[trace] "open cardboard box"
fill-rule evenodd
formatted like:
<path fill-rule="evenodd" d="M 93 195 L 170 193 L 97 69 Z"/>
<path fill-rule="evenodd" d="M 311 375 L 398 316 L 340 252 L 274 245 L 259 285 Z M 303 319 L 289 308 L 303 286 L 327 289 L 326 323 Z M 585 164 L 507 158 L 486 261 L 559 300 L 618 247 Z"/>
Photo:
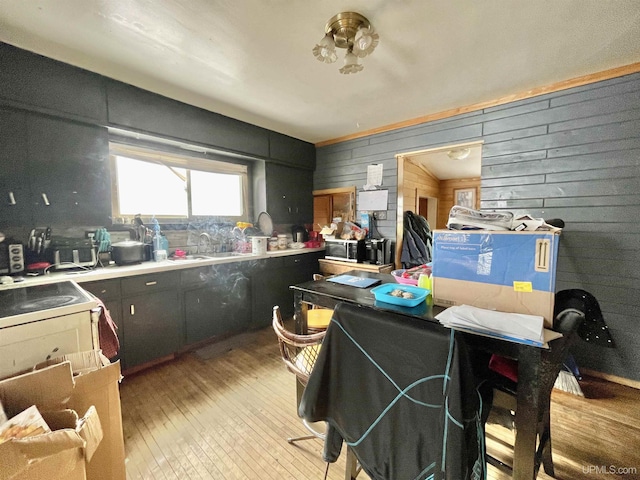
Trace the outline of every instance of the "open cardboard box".
<path fill-rule="evenodd" d="M 0 444 L 0 457 L 2 464 L 0 471 L 0 480 L 63 480 L 81 480 L 86 478 L 86 463 L 90 461 L 100 444 L 103 436 L 99 415 L 93 405 L 80 411 L 84 414 L 81 419 L 76 412 L 67 408 L 66 402 L 73 395 L 74 383 L 70 363 L 67 362 L 0 381 L 0 399 L 8 417 L 12 417 L 33 405 L 37 406 L 52 432 L 16 440 L 10 440 Z"/>
<path fill-rule="evenodd" d="M 74 386 L 68 398 L 67 407 L 80 411 L 84 411 L 93 405 L 100 417 L 104 437 L 87 465 L 87 480 L 126 480 L 125 457 L 121 407 L 119 391 L 119 384 L 121 377 L 120 361 L 112 363 L 98 351 L 86 351 L 48 360 L 44 363 L 37 365 L 36 369 L 46 369 L 59 365 L 69 364 L 73 373 Z"/>

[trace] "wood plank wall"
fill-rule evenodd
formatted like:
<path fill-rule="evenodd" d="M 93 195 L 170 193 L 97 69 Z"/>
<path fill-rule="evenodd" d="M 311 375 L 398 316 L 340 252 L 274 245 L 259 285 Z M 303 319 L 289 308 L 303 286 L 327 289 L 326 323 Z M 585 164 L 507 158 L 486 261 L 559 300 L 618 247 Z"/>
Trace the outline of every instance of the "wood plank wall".
<path fill-rule="evenodd" d="M 438 206 L 438 217 L 437 228 L 442 229 L 446 228 L 446 226 L 451 208 L 455 205 L 454 192 L 457 189 L 470 189 L 472 188 L 476 190 L 476 204 L 474 208 L 480 208 L 480 192 L 481 178 L 469 178 L 467 179 L 458 179 L 444 180 L 440 182 L 440 194 Z"/>
<path fill-rule="evenodd" d="M 579 365 L 590 370 L 640 381 L 640 277 L 638 273 L 640 261 L 640 138 L 640 74 L 636 73 L 408 127 L 317 148 L 317 163 L 314 175 L 314 189 L 356 185 L 360 190 L 365 182 L 367 164 L 382 163 L 384 170 L 383 188 L 389 188 L 388 220 L 378 221 L 378 229 L 386 238 L 395 238 L 397 195 L 397 164 L 395 155 L 457 143 L 483 140 L 481 196 L 481 206 L 485 209 L 526 210 L 535 217 L 561 218 L 567 223 L 560 244 L 556 289 L 579 288 L 587 290 L 597 297 L 617 345 L 616 349 L 606 349 L 579 342 L 574 352 Z"/>

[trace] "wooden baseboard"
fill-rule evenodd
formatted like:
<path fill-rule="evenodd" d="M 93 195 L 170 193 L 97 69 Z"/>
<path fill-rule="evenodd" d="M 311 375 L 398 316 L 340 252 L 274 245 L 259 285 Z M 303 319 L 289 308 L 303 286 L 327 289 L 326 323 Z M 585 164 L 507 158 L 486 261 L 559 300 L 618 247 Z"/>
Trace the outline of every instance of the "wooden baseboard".
<path fill-rule="evenodd" d="M 587 376 L 598 378 L 622 385 L 628 386 L 640 390 L 640 381 L 625 378 L 592 370 L 580 368 L 581 373 Z"/>

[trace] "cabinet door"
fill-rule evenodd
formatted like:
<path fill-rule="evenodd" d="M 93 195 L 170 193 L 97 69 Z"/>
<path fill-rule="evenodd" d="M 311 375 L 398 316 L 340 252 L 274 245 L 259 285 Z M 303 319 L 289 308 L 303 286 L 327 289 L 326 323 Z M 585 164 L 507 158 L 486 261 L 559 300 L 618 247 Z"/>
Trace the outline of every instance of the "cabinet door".
<path fill-rule="evenodd" d="M 217 336 L 244 330 L 250 326 L 251 314 L 251 294 L 250 281 L 245 262 L 235 262 L 194 269 L 192 273 L 188 270 L 182 273 L 182 285 L 191 285 L 191 289 L 185 291 L 184 296 L 186 333 L 186 343 L 190 344 L 208 339 Z"/>
<path fill-rule="evenodd" d="M 31 114 L 27 117 L 28 147 L 28 177 L 31 185 L 33 216 L 33 221 L 38 225 L 93 225 L 97 226 L 110 224 L 111 190 L 109 165 L 108 134 L 105 128 Z"/>
<path fill-rule="evenodd" d="M 0 101 L 7 103 L 54 114 L 102 124 L 106 124 L 106 102 L 102 76 L 4 43 L 0 44 Z"/>
<path fill-rule="evenodd" d="M 288 163 L 292 165 L 311 169 L 315 169 L 316 157 L 316 152 L 315 145 L 275 132 L 269 131 L 269 154 L 270 158 L 279 160 Z"/>
<path fill-rule="evenodd" d="M 109 125 L 117 125 L 133 130 L 156 133 L 161 135 L 218 147 L 228 150 L 267 158 L 269 151 L 269 130 L 176 101 L 111 79 L 107 84 L 108 110 Z"/>
<path fill-rule="evenodd" d="M 123 321 L 125 334 L 124 339 L 124 357 L 127 368 L 148 362 L 176 352 L 180 347 L 181 321 L 178 291 L 160 291 L 123 298 Z"/>
<path fill-rule="evenodd" d="M 267 210 L 276 223 L 310 223 L 313 218 L 313 200 L 312 195 L 313 171 L 294 168 L 268 163 L 265 168 L 266 174 Z"/>
<path fill-rule="evenodd" d="M 287 270 L 282 267 L 280 268 L 272 268 L 267 271 L 259 271 L 255 273 L 252 279 L 252 290 L 253 314 L 252 327 L 256 328 L 271 325 L 273 308 L 276 304 L 279 306 L 283 317 L 286 318 L 293 314 L 293 297 L 289 291 L 289 283 L 287 279 Z"/>
<path fill-rule="evenodd" d="M 253 310 L 253 319 L 252 326 L 257 327 L 262 327 L 270 324 L 272 319 L 272 310 L 275 305 L 279 306 L 283 317 L 288 317 L 294 314 L 293 293 L 289 286 L 313 280 L 313 273 L 319 272 L 318 259 L 324 252 L 316 252 L 271 259 L 255 268 L 252 280 Z"/>
<path fill-rule="evenodd" d="M 27 180 L 26 159 L 27 148 L 26 131 L 26 114 L 10 110 L 0 109 L 0 164 L 2 171 L 0 175 L 0 228 L 15 226 L 32 225 L 31 212 L 29 205 L 30 192 Z"/>
<path fill-rule="evenodd" d="M 124 328 L 122 320 L 122 303 L 120 295 L 120 279 L 109 279 L 105 280 L 82 283 L 81 287 L 94 295 L 100 299 L 108 310 L 112 319 L 117 327 L 117 334 L 120 346 L 119 354 L 114 358 L 110 359 L 113 361 L 120 360 L 122 364 L 122 368 L 126 368 L 126 364 L 124 360 Z"/>

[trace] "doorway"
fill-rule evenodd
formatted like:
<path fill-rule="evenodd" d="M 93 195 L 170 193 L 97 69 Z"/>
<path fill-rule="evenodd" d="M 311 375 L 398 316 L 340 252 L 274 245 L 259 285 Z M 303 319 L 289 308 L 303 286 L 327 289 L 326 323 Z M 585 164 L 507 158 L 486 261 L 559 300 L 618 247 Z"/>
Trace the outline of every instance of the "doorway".
<path fill-rule="evenodd" d="M 480 208 L 480 194 L 482 141 L 450 145 L 413 152 L 396 154 L 398 179 L 396 238 L 396 259 L 400 259 L 403 239 L 403 220 L 405 211 L 410 210 L 426 218 L 432 230 L 446 228 L 449 213 L 456 201 L 456 196 L 473 202 L 473 208 Z M 400 268 L 400 264 L 396 264 L 396 268 Z"/>

